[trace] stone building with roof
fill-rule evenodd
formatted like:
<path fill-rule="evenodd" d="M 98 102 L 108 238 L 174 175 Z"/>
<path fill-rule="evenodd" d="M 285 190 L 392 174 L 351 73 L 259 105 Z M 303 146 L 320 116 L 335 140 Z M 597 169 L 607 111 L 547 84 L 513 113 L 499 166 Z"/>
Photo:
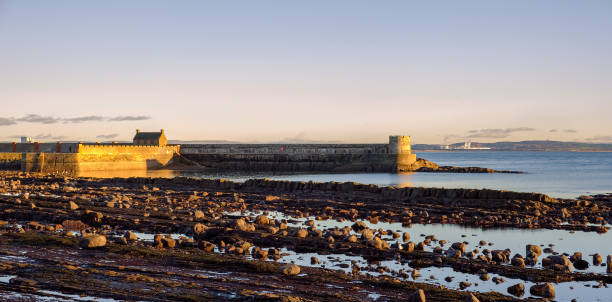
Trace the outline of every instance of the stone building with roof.
<path fill-rule="evenodd" d="M 160 146 L 162 147 L 167 145 L 167 139 L 163 129 L 160 130 L 160 132 L 142 132 L 137 128 L 136 133 L 133 139 L 133 145 L 152 146 Z"/>

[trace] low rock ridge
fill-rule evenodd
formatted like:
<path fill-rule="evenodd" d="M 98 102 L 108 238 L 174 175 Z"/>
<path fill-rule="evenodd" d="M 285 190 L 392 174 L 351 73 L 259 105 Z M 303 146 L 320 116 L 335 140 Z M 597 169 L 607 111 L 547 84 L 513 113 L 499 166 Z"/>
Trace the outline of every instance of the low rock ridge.
<path fill-rule="evenodd" d="M 411 165 L 407 166 L 400 166 L 399 169 L 400 172 L 431 172 L 454 173 L 501 173 L 516 174 L 520 174 L 525 173 L 520 171 L 504 170 L 496 170 L 488 168 L 478 167 L 467 167 L 445 166 L 441 166 L 437 164 L 422 158 L 417 158 L 416 162 Z"/>

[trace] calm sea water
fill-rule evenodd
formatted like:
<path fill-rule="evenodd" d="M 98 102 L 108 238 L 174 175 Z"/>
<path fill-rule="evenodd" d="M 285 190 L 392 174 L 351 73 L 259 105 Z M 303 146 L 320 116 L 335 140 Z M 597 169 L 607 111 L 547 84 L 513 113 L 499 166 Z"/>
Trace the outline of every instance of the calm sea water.
<path fill-rule="evenodd" d="M 482 151 L 454 151 L 450 152 L 418 152 L 417 156 L 442 165 L 486 167 L 501 170 L 516 170 L 526 172 L 525 174 L 471 174 L 449 173 L 411 173 L 403 174 L 381 173 L 312 174 L 277 175 L 266 173 L 246 174 L 242 173 L 206 174 L 189 172 L 161 171 L 150 171 L 141 175 L 128 174 L 119 176 L 145 176 L 172 177 L 177 175 L 206 178 L 226 178 L 237 181 L 241 181 L 251 178 L 260 178 L 267 177 L 274 180 L 315 181 L 323 182 L 332 181 L 345 182 L 350 181 L 368 184 L 402 186 L 442 187 L 449 188 L 483 188 L 544 193 L 554 197 L 573 198 L 583 195 L 606 193 L 612 193 L 612 152 L 504 152 Z M 108 172 L 106 176 L 117 176 L 115 172 Z M 101 176 L 96 174 L 83 176 Z"/>

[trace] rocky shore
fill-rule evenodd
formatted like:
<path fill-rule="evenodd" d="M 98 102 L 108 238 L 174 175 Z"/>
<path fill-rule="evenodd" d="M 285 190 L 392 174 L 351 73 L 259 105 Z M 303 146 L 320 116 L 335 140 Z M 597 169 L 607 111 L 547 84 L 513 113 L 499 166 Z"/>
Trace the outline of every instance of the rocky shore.
<path fill-rule="evenodd" d="M 241 301 L 506 301 L 559 298 L 568 287 L 586 287 L 608 298 L 607 285 L 612 282 L 612 257 L 605 248 L 595 254 L 583 255 L 578 245 L 572 253 L 560 253 L 545 242 L 524 242 L 521 248 L 515 250 L 496 248 L 498 243 L 482 240 L 475 244 L 466 237 L 446 239 L 447 233 L 420 234 L 410 230 L 413 225 L 457 225 L 487 229 L 504 227 L 520 230 L 560 230 L 567 233 L 584 232 L 607 235 L 608 223 L 612 221 L 612 201 L 604 195 L 575 199 L 555 199 L 542 194 L 487 190 L 382 187 L 352 183 L 327 183 L 254 180 L 243 182 L 182 178 L 115 178 L 109 179 L 77 178 L 1 171 L 0 186 L 0 295 L 17 300 L 101 297 L 114 300 L 171 301 L 232 300 Z"/>
<path fill-rule="evenodd" d="M 496 170 L 488 168 L 478 167 L 467 167 L 445 166 L 441 166 L 437 164 L 422 158 L 417 158 L 416 162 L 410 166 L 400 167 L 400 172 L 430 172 L 453 173 L 493 173 L 516 174 L 521 174 L 524 173 L 520 171 L 504 170 Z"/>

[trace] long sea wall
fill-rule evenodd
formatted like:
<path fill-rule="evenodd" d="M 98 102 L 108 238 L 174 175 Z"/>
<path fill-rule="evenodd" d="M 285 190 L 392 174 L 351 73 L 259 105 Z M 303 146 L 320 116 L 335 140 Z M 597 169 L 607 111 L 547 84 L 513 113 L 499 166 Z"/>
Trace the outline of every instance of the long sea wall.
<path fill-rule="evenodd" d="M 170 163 L 174 157 L 180 150 L 180 146 L 165 146 L 161 147 L 153 146 L 111 145 L 89 145 L 78 144 L 69 146 L 74 152 L 61 153 L 57 152 L 42 152 L 0 153 L 0 170 L 20 170 L 26 172 L 61 173 L 79 174 L 79 172 L 125 170 L 148 170 L 161 168 Z M 62 146 L 54 146 L 60 150 Z"/>
<path fill-rule="evenodd" d="M 397 137 L 390 137 L 390 144 L 186 144 L 181 146 L 181 156 L 196 163 L 207 169 L 218 171 L 287 172 L 395 172 L 413 164 L 416 160 L 416 156 L 410 153 L 409 140 L 398 143 Z"/>

